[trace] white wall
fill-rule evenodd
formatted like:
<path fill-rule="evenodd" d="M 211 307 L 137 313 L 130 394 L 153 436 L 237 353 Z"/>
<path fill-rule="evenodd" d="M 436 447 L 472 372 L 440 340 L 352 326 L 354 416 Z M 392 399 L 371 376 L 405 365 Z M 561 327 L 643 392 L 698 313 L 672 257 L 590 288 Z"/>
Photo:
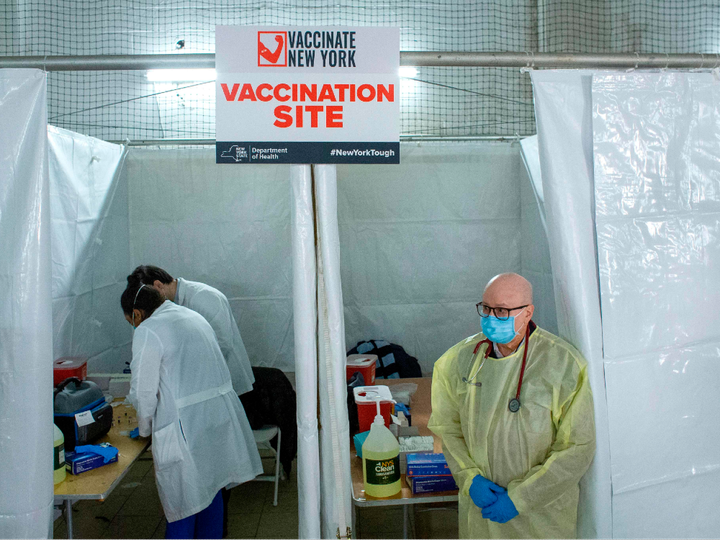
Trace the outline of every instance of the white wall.
<path fill-rule="evenodd" d="M 292 287 L 290 229 L 290 199 L 289 166 L 273 165 L 215 165 L 215 149 L 164 150 L 130 149 L 126 168 L 130 189 L 130 227 L 132 262 L 127 273 L 140 264 L 154 264 L 167 270 L 171 275 L 210 284 L 227 295 L 240 329 L 251 363 L 257 366 L 272 366 L 292 371 L 294 366 L 292 320 Z"/>
<path fill-rule="evenodd" d="M 551 288 L 547 287 L 549 264 L 541 229 L 532 223 L 532 193 L 523 200 L 521 186 L 529 183 L 516 145 L 504 143 L 403 144 L 401 166 L 338 166 L 338 212 L 347 349 L 361 339 L 382 338 L 399 344 L 420 360 L 424 372 L 431 372 L 434 361 L 449 347 L 480 329 L 475 308 L 487 279 L 502 271 L 523 271 L 523 257 L 537 291 L 539 324 L 551 329 L 554 313 Z M 130 235 L 132 264 L 157 264 L 176 276 L 209 283 L 228 295 L 252 364 L 294 370 L 292 316 L 289 167 L 280 165 L 215 165 L 213 149 L 152 150 L 131 149 L 126 168 L 130 191 Z M 521 252 L 523 230 L 532 235 L 525 256 Z"/>
<path fill-rule="evenodd" d="M 128 199 L 127 185 L 117 172 L 123 161 L 123 147 L 50 126 L 48 130 L 49 148 L 52 254 L 53 352 L 55 359 L 66 356 L 87 356 L 89 373 L 120 372 L 130 360 L 131 327 L 124 320 L 120 306 L 120 296 L 125 287 L 129 264 Z"/>
<path fill-rule="evenodd" d="M 339 167 L 339 204 L 346 334 L 349 348 L 361 340 L 381 338 L 402 345 L 408 353 L 418 358 L 424 372 L 430 373 L 434 363 L 449 347 L 480 330 L 480 321 L 474 305 L 481 300 L 483 287 L 490 278 L 503 271 L 523 271 L 522 244 L 534 247 L 526 255 L 549 268 L 547 254 L 542 259 L 542 244 L 536 236 L 542 235 L 542 228 L 524 227 L 522 217 L 532 209 L 523 203 L 522 193 L 529 184 L 517 146 L 505 143 L 441 144 L 403 144 L 401 166 Z M 542 280 L 536 280 L 539 298 L 552 298 L 551 282 L 548 295 L 543 291 L 547 284 L 540 266 L 534 266 Z M 548 309 L 537 309 L 549 320 L 554 320 L 554 303 L 550 302 Z M 523 239 L 523 230 L 533 238 Z"/>
<path fill-rule="evenodd" d="M 538 205 L 530 180 L 527 176 L 527 170 L 523 169 L 525 175 L 520 182 L 521 202 L 521 274 L 529 280 L 533 285 L 534 300 L 536 308 L 533 320 L 541 327 L 555 334 L 558 332 L 553 281 L 548 241 Z"/>

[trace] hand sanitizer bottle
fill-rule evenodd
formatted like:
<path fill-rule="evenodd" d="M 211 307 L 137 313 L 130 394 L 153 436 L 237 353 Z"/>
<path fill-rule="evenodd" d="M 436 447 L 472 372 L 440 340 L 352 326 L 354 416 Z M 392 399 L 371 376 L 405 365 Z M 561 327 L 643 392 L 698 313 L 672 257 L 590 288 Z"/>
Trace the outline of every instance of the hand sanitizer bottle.
<path fill-rule="evenodd" d="M 380 412 L 380 400 L 376 401 L 377 414 L 371 427 L 370 433 L 363 444 L 362 449 L 364 485 L 366 495 L 378 498 L 392 497 L 401 491 L 401 478 L 399 454 L 399 444 L 397 440 L 386 426 L 383 417 Z"/>

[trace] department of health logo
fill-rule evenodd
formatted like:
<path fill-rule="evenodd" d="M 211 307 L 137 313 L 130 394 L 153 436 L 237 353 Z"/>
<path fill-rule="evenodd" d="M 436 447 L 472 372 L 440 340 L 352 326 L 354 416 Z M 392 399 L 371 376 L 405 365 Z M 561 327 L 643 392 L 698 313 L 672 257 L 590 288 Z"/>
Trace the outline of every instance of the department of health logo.
<path fill-rule="evenodd" d="M 258 66 L 287 67 L 287 32 L 258 31 Z"/>

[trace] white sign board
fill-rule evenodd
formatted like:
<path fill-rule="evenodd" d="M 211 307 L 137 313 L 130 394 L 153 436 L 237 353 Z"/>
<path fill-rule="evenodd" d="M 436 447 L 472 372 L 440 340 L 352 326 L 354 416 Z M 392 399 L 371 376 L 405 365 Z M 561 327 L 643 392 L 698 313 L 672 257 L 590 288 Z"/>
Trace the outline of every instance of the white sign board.
<path fill-rule="evenodd" d="M 216 26 L 216 163 L 370 163 L 399 164 L 399 28 L 363 27 L 274 27 Z"/>

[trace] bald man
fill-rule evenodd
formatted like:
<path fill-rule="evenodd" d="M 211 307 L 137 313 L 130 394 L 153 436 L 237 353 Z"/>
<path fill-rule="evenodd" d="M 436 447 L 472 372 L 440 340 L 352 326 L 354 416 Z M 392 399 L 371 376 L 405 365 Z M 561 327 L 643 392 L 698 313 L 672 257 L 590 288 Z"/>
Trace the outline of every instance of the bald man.
<path fill-rule="evenodd" d="M 580 479 L 589 467 L 595 452 L 595 433 L 592 395 L 587 378 L 587 364 L 578 351 L 565 341 L 538 327 L 532 320 L 534 309 L 531 284 L 517 273 L 496 275 L 487 285 L 477 309 L 481 319 L 482 332 L 468 338 L 451 348 L 435 363 L 432 384 L 432 413 L 428 427 L 442 438 L 444 453 L 459 489 L 459 532 L 461 538 L 575 538 Z"/>

